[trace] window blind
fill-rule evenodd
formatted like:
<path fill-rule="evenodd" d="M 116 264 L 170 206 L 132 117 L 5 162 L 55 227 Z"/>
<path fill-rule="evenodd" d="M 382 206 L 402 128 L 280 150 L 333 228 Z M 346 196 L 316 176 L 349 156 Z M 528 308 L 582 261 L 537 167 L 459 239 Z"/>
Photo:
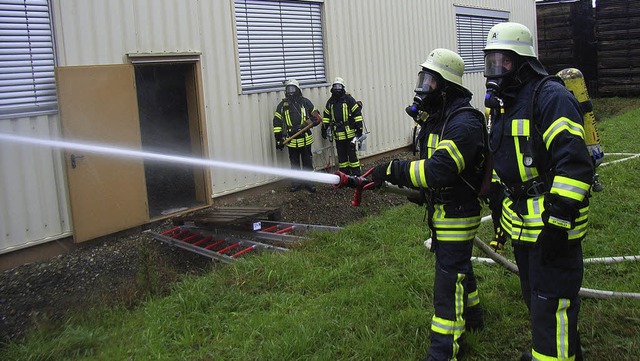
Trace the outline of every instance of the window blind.
<path fill-rule="evenodd" d="M 456 17 L 457 43 L 459 55 L 464 59 L 466 72 L 484 70 L 484 54 L 483 50 L 486 44 L 486 38 L 490 30 L 495 24 L 508 21 L 508 13 L 497 11 L 489 11 L 481 9 L 477 9 L 458 7 Z"/>
<path fill-rule="evenodd" d="M 53 40 L 47 0 L 0 0 L 0 116 L 29 115 L 35 113 L 57 111 L 57 105 L 54 72 Z"/>
<path fill-rule="evenodd" d="M 322 83 L 326 81 L 321 14 L 321 3 L 296 1 L 275 1 L 235 0 L 235 14 L 241 83 L 243 91 L 250 90 L 282 87 L 283 81 L 290 78 L 295 78 L 302 84 Z"/>

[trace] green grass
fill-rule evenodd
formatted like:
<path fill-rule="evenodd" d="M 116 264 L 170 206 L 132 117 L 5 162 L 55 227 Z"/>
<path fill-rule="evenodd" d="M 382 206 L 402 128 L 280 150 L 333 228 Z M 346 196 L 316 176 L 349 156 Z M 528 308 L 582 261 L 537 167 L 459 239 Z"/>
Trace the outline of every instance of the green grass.
<path fill-rule="evenodd" d="M 434 256 L 422 245 L 427 233 L 421 208 L 408 204 L 352 225 L 337 233 L 318 233 L 289 252 L 254 255 L 200 277 L 188 276 L 174 285 L 171 293 L 164 297 L 155 296 L 135 307 L 115 307 L 90 310 L 79 314 L 60 325 L 45 325 L 33 331 L 23 342 L 10 344 L 0 352 L 0 359 L 6 360 L 416 360 L 426 356 L 432 304 Z M 638 238 L 640 199 L 640 158 L 602 167 L 598 169 L 604 190 L 592 196 L 590 228 L 584 247 L 585 258 L 640 254 Z M 477 263 L 475 267 L 486 320 L 485 330 L 467 334 L 466 360 L 516 360 L 521 351 L 530 346 L 527 312 L 521 299 L 517 276 L 496 265 Z M 587 360 L 640 360 L 640 300 L 620 299 L 583 299 L 580 327 Z M 621 113 L 607 102 L 611 117 L 598 117 L 598 124 L 605 152 L 640 153 L 640 143 L 633 139 L 640 134 L 640 102 Z M 640 292 L 640 262 L 626 262 L 613 264 L 585 264 L 584 287 L 625 292 Z M 479 237 L 486 240 L 492 233 L 489 223 L 482 224 Z M 605 103 L 596 100 L 596 110 Z M 605 163 L 616 157 L 605 156 Z M 485 256 L 476 249 L 474 255 Z"/>

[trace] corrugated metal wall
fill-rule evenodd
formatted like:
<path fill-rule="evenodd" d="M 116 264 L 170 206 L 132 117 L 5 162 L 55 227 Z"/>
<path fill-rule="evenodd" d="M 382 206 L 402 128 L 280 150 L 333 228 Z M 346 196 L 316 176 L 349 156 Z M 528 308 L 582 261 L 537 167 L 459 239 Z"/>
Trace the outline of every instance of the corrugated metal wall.
<path fill-rule="evenodd" d="M 43 243 L 71 234 L 71 228 L 66 195 L 66 184 L 63 173 L 64 166 L 61 153 L 44 147 L 37 147 L 15 143 L 0 143 L 0 221 L 0 254 Z M 0 132 L 39 138 L 57 138 L 59 134 L 56 115 L 8 119 L 0 119 Z"/>
<path fill-rule="evenodd" d="M 200 52 L 209 156 L 214 159 L 266 166 L 288 167 L 287 153 L 275 150 L 271 125 L 274 108 L 283 96 L 282 91 L 240 95 L 236 56 L 233 0 L 52 0 L 58 66 L 117 64 L 126 63 L 128 53 L 157 53 Z M 495 9 L 510 12 L 511 20 L 520 22 L 535 30 L 535 0 L 325 0 L 323 17 L 328 81 L 339 75 L 345 79 L 348 91 L 364 102 L 364 116 L 369 135 L 365 157 L 409 145 L 412 122 L 404 113 L 404 108 L 411 102 L 416 75 L 429 50 L 436 47 L 456 48 L 455 5 Z M 220 196 L 275 181 L 273 176 L 211 169 L 214 196 Z M 68 231 L 66 203 L 48 203 L 43 201 L 25 204 L 25 217 L 45 225 L 45 220 L 33 215 L 32 208 L 45 207 L 47 213 L 61 212 L 61 235 Z M 481 108 L 484 91 L 484 79 L 479 72 L 465 75 L 464 81 L 475 94 L 474 105 Z M 322 111 L 329 94 L 328 86 L 303 89 L 303 93 Z M 62 164 L 55 164 L 48 177 L 58 181 L 63 171 Z M 46 126 L 39 124 L 33 132 L 58 128 L 58 121 L 55 117 Z M 318 127 L 313 129 L 316 140 L 314 150 L 328 145 L 320 136 Z M 2 170 L 9 169 L 14 162 L 6 159 L 3 151 Z M 57 199 L 65 199 L 64 187 L 56 187 Z M 4 206 L 2 217 L 9 220 L 9 210 Z M 8 242 L 6 234 L 2 234 L 3 245 Z M 27 124 L 34 120 L 15 120 Z"/>

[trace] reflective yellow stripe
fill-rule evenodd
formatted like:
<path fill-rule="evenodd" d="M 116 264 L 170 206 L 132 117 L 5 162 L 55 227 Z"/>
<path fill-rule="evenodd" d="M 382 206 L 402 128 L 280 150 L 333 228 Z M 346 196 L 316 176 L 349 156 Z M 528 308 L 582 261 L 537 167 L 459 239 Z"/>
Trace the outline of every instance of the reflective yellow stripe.
<path fill-rule="evenodd" d="M 588 193 L 590 188 L 590 184 L 577 180 L 562 176 L 555 175 L 550 193 L 555 194 L 581 202 L 586 197 Z"/>
<path fill-rule="evenodd" d="M 534 350 L 532 350 L 532 360 L 535 361 L 575 361 L 575 356 L 574 356 L 567 358 L 559 358 L 547 356 L 537 352 Z"/>
<path fill-rule="evenodd" d="M 409 171 L 412 184 L 417 187 L 427 188 L 428 186 L 425 172 L 424 170 L 425 166 L 424 165 L 425 161 L 423 158 L 422 160 L 414 161 L 410 163 Z M 387 175 L 391 174 L 390 173 L 390 168 L 387 169 Z"/>
<path fill-rule="evenodd" d="M 453 321 L 438 317 L 434 315 L 432 318 L 431 326 L 431 330 L 438 333 L 446 335 L 457 335 L 461 334 L 464 330 L 464 322 Z"/>
<path fill-rule="evenodd" d="M 519 215 L 512 209 L 513 205 L 513 201 L 507 197 L 503 201 L 502 214 L 500 219 L 500 223 L 505 232 L 510 235 L 512 239 L 524 242 L 536 242 L 538 236 L 544 225 L 541 215 L 544 209 L 543 202 L 543 197 L 534 197 L 526 200 L 528 213 Z M 586 235 L 588 222 L 588 214 L 589 206 L 579 209 L 579 215 L 574 222 L 574 227 L 568 231 L 568 238 L 571 240 L 581 239 Z"/>
<path fill-rule="evenodd" d="M 436 151 L 441 150 L 445 150 L 453 160 L 456 165 L 459 174 L 465 167 L 465 163 L 464 158 L 457 147 L 455 143 L 451 140 L 442 140 L 440 143 L 439 141 Z"/>
<path fill-rule="evenodd" d="M 468 295 L 467 302 L 467 307 L 472 307 L 478 305 L 480 302 L 478 291 L 477 290 L 472 292 L 471 291 Z"/>
<path fill-rule="evenodd" d="M 435 204 L 433 218 L 432 216 L 433 226 L 436 231 L 438 241 L 449 242 L 458 242 L 469 241 L 473 239 L 477 233 L 481 220 L 480 215 L 476 216 L 459 218 L 447 218 L 446 215 L 443 204 Z"/>
<path fill-rule="evenodd" d="M 527 167 L 524 165 L 523 154 L 523 150 L 520 149 L 520 144 L 517 138 L 514 140 L 515 152 L 517 159 L 517 163 L 519 171 L 520 179 L 524 182 L 530 179 L 534 178 L 538 176 L 538 170 L 534 167 Z M 530 119 L 513 119 L 511 125 L 511 135 L 514 137 L 526 137 L 528 141 L 530 138 Z"/>
<path fill-rule="evenodd" d="M 556 136 L 561 132 L 566 130 L 566 131 L 583 139 L 585 138 L 584 129 L 582 125 L 576 123 L 565 117 L 561 117 L 552 123 L 550 127 L 543 133 L 543 140 L 545 143 L 546 149 L 549 149 L 551 143 Z"/>
<path fill-rule="evenodd" d="M 558 307 L 556 313 L 556 343 L 558 359 L 568 359 L 569 355 L 569 322 L 568 318 L 567 311 L 570 305 L 570 300 L 561 298 L 558 301 Z"/>
<path fill-rule="evenodd" d="M 439 141 L 439 136 L 436 134 L 429 134 L 428 140 L 427 143 L 427 159 L 432 157 L 433 153 L 434 153 Z"/>

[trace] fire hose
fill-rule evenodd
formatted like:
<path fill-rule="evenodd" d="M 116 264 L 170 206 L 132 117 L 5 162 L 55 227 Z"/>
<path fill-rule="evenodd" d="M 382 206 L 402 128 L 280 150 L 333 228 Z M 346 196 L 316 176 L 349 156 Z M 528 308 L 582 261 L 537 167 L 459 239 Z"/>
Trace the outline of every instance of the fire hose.
<path fill-rule="evenodd" d="M 332 187 L 339 188 L 346 186 L 355 189 L 353 198 L 351 202 L 352 206 L 359 206 L 362 199 L 362 191 L 367 190 L 374 189 L 374 182 L 367 178 L 372 172 L 373 167 L 361 176 L 349 176 L 341 172 L 335 172 L 340 177 L 340 181 Z M 518 266 L 492 249 L 487 244 L 477 237 L 474 237 L 473 242 L 475 246 L 481 250 L 492 260 L 513 273 L 518 274 Z M 607 299 L 614 298 L 625 298 L 640 299 L 640 293 L 608 291 L 586 288 L 582 287 L 579 292 L 580 297 L 591 298 Z M 399 187 L 385 181 L 379 189 L 382 191 L 387 191 L 407 197 L 419 195 L 417 190 Z M 631 256 L 629 257 L 622 257 L 622 259 L 640 259 L 640 256 Z M 485 221 L 491 218 L 488 216 L 481 219 Z M 594 262 L 584 262 L 588 264 Z"/>

